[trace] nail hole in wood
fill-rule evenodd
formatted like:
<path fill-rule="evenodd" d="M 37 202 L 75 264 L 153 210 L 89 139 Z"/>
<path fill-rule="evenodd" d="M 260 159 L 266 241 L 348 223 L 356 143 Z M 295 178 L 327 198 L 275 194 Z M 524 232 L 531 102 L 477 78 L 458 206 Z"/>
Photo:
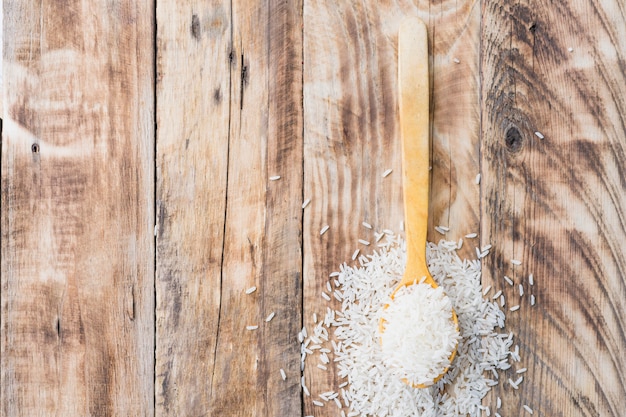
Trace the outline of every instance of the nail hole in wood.
<path fill-rule="evenodd" d="M 517 128 L 513 126 L 508 129 L 505 134 L 505 144 L 507 148 L 510 152 L 518 152 L 521 148 L 523 143 L 523 139 L 521 133 Z"/>
<path fill-rule="evenodd" d="M 33 143 L 31 147 L 32 154 L 33 153 L 39 153 L 40 148 L 38 144 L 37 143 Z"/>

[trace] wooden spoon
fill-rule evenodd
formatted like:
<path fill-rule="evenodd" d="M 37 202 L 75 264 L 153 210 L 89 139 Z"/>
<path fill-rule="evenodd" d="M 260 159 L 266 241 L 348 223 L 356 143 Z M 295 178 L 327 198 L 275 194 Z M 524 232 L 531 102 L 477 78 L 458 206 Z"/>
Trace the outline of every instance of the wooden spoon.
<path fill-rule="evenodd" d="M 391 295 L 392 301 L 397 291 L 402 287 L 411 285 L 422 280 L 434 288 L 438 287 L 428 269 L 426 259 L 426 241 L 427 233 L 430 179 L 429 150 L 429 83 L 427 29 L 424 23 L 418 18 L 411 18 L 402 22 L 399 32 L 398 47 L 398 71 L 400 128 L 402 148 L 402 170 L 407 258 L 405 271 L 400 282 Z M 433 380 L 433 384 L 441 379 L 447 370 L 447 368 Z M 458 319 L 453 309 L 452 318 L 458 330 Z M 449 358 L 451 363 L 456 354 L 456 347 Z M 384 332 L 384 323 L 381 319 L 379 329 Z M 423 388 L 431 384 L 413 385 L 418 388 Z"/>

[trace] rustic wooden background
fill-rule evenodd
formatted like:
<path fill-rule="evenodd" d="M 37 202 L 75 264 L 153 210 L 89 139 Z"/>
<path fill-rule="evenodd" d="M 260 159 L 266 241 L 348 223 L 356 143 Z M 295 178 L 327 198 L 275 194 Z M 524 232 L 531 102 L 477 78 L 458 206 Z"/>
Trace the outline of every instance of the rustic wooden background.
<path fill-rule="evenodd" d="M 396 82 L 397 28 L 404 15 L 418 15 L 429 24 L 432 76 L 432 192 L 430 240 L 441 239 L 434 226 L 449 226 L 448 240 L 479 231 L 479 238 L 465 243 L 461 255 L 473 258 L 475 245 L 494 245 L 483 265 L 484 281 L 514 298 L 514 288 L 503 285 L 502 274 L 517 280 L 534 273 L 537 305 L 531 308 L 526 297 L 519 311 L 507 315 L 507 329 L 516 333 L 528 374 L 519 391 L 499 386 L 485 401 L 503 398 L 502 416 L 520 416 L 522 403 L 532 405 L 536 416 L 624 416 L 626 412 L 626 180 L 626 8 L 622 0 L 440 0 L 429 1 L 230 0 L 77 1 L 5 0 L 3 38 L 1 281 L 1 415 L 6 416 L 338 416 L 336 407 L 313 408 L 300 390 L 298 332 L 303 324 L 312 327 L 312 312 L 324 313 L 326 304 L 320 295 L 331 271 L 350 258 L 361 238 L 372 239 L 360 222 L 399 231 L 402 218 Z M 335 375 L 310 366 L 305 373 L 310 390 L 318 393 L 335 382 Z M 271 311 L 277 314 L 269 324 L 263 320 Z"/>

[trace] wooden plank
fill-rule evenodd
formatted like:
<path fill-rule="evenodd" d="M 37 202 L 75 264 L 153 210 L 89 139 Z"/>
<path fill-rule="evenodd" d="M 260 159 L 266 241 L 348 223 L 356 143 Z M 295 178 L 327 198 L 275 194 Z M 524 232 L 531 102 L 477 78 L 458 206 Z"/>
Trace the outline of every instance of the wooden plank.
<path fill-rule="evenodd" d="M 441 238 L 452 240 L 464 239 L 459 255 L 465 258 L 475 258 L 475 247 L 479 245 L 479 239 L 465 239 L 466 234 L 479 232 L 480 210 L 479 211 L 480 187 L 476 180 L 480 170 L 479 162 L 480 134 L 479 66 L 480 42 L 480 2 L 466 0 L 430 5 L 427 14 L 431 47 L 431 79 L 432 87 L 431 106 L 432 156 L 430 226 L 429 240 L 437 242 Z M 433 228 L 439 224 L 451 229 L 443 236 Z"/>
<path fill-rule="evenodd" d="M 157 289 L 157 415 L 300 415 L 299 352 L 295 337 L 301 325 L 302 83 L 301 3 L 233 1 L 229 9 L 220 3 L 161 1 L 158 8 L 159 81 L 158 90 L 158 173 L 159 219 Z M 271 312 L 277 313 L 271 323 L 264 320 Z M 252 286 L 258 288 L 251 295 L 244 292 Z M 287 381 L 281 379 L 280 368 L 286 371 Z M 256 331 L 245 328 L 258 325 Z"/>
<path fill-rule="evenodd" d="M 4 102 L 2 153 L 2 242 L 1 415 L 12 416 L 153 415 L 154 338 L 153 265 L 154 254 L 153 225 L 154 132 L 153 111 L 153 6 L 151 2 L 103 2 L 5 1 L 4 10 L 5 39 L 4 44 Z"/>
<path fill-rule="evenodd" d="M 313 329 L 312 313 L 325 314 L 327 303 L 320 297 L 330 273 L 343 262 L 352 263 L 351 256 L 357 248 L 368 254 L 375 248 L 357 244 L 359 237 L 374 242 L 373 232 L 362 226 L 363 220 L 371 223 L 376 231 L 388 228 L 400 233 L 403 218 L 400 149 L 397 108 L 397 30 L 403 17 L 416 14 L 428 23 L 432 58 L 431 66 L 432 100 L 431 114 L 432 146 L 432 176 L 429 239 L 437 241 L 442 237 L 432 226 L 441 224 L 450 227 L 449 239 L 456 239 L 478 228 L 479 187 L 474 183 L 478 168 L 479 116 L 478 107 L 478 65 L 480 10 L 475 1 L 461 1 L 416 9 L 403 4 L 371 2 L 337 4 L 333 2 L 318 0 L 304 3 L 305 68 L 304 77 L 305 136 L 305 172 L 304 195 L 312 201 L 304 216 L 304 325 Z M 337 388 L 340 379 L 332 372 L 308 366 L 304 376 L 313 396 Z M 335 407 L 313 408 L 309 399 L 305 404 L 305 413 L 332 417 Z M 327 223 L 331 228 L 321 237 L 319 231 Z M 382 173 L 391 167 L 394 171 L 383 179 Z"/>
<path fill-rule="evenodd" d="M 321 297 L 331 272 L 338 270 L 340 263 L 354 264 L 351 258 L 356 248 L 369 253 L 369 248 L 359 244 L 357 239 L 364 239 L 375 244 L 374 232 L 387 228 L 399 231 L 402 219 L 401 168 L 397 107 L 397 30 L 402 14 L 396 5 L 385 5 L 374 2 L 337 2 L 318 0 L 304 2 L 304 197 L 312 200 L 304 213 L 304 324 L 311 333 L 314 327 L 313 314 L 324 317 L 327 306 L 338 310 L 341 304 L 336 301 L 328 302 Z M 309 359 L 303 375 L 312 397 L 305 397 L 304 415 L 335 416 L 338 410 L 333 404 L 322 408 L 312 405 L 312 399 L 319 400 L 319 394 L 333 390 L 338 391 L 338 385 L 342 382 L 331 365 L 326 372 L 316 367 L 317 361 Z M 361 225 L 365 220 L 375 228 L 370 230 Z M 322 236 L 319 231 L 326 225 L 331 226 Z M 381 176 L 386 169 L 394 169 L 387 177 Z"/>
<path fill-rule="evenodd" d="M 484 264 L 484 275 L 505 292 L 510 305 L 521 304 L 520 311 L 507 314 L 507 327 L 517 334 L 522 360 L 511 372 L 522 366 L 529 368 L 519 392 L 507 386 L 498 387 L 492 394 L 502 397 L 502 415 L 519 415 L 525 403 L 541 416 L 622 416 L 626 406 L 624 346 L 625 348 L 626 265 L 622 244 L 626 236 L 624 215 L 626 204 L 623 176 L 626 159 L 625 145 L 626 81 L 623 65 L 626 46 L 626 12 L 621 1 L 588 2 L 578 1 L 500 1 L 486 0 L 483 7 L 482 102 L 483 137 L 482 160 L 484 184 L 482 197 L 483 235 L 495 246 Z M 526 296 L 520 298 L 516 287 L 501 286 L 504 273 L 525 287 Z M 528 294 L 535 294 L 537 306 L 530 306 Z M 526 277 L 533 272 L 535 284 L 530 286 Z M 519 259 L 523 264 L 514 268 L 510 259 Z"/>
<path fill-rule="evenodd" d="M 229 55 L 230 39 L 230 10 L 220 2 L 176 1 L 158 1 L 157 6 L 157 257 L 156 284 L 156 415 L 206 415 L 212 391 L 212 374 L 219 319 L 221 274 L 228 151 L 229 119 L 231 88 Z"/>

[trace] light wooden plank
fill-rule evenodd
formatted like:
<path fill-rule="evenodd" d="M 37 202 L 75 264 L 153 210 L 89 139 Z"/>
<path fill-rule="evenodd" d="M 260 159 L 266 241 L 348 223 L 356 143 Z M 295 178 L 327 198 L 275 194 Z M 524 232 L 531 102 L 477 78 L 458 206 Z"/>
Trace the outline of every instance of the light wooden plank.
<path fill-rule="evenodd" d="M 432 104 L 431 108 L 432 174 L 429 240 L 438 241 L 442 237 L 433 227 L 440 224 L 451 228 L 445 238 L 456 240 L 467 233 L 478 230 L 479 187 L 474 183 L 478 168 L 479 118 L 478 69 L 480 10 L 476 2 L 463 1 L 419 8 L 399 2 L 337 3 L 318 0 L 304 3 L 304 42 L 305 170 L 304 197 L 312 199 L 304 217 L 304 324 L 313 329 L 312 313 L 325 314 L 327 302 L 320 297 L 329 275 L 343 262 L 353 263 L 351 257 L 356 248 L 367 254 L 376 248 L 357 244 L 359 237 L 374 242 L 374 232 L 362 226 L 363 220 L 372 223 L 375 232 L 387 228 L 400 233 L 403 219 L 400 148 L 397 108 L 397 33 L 399 24 L 406 15 L 417 15 L 428 23 L 431 49 Z M 323 371 L 310 364 L 304 374 L 313 396 L 337 387 L 341 381 L 331 370 Z M 312 406 L 309 398 L 305 403 L 305 413 L 331 417 L 337 410 L 332 405 L 322 409 Z M 320 229 L 327 224 L 331 227 L 320 237 Z M 384 179 L 382 173 L 390 167 L 394 170 Z"/>
<path fill-rule="evenodd" d="M 480 209 L 480 185 L 475 182 L 480 171 L 479 160 L 480 136 L 479 66 L 480 42 L 480 2 L 469 0 L 430 4 L 427 15 L 431 47 L 431 78 L 432 88 L 431 120 L 432 154 L 430 225 L 429 240 L 437 242 L 440 238 L 457 241 L 468 233 L 479 232 Z M 475 258 L 475 247 L 479 245 L 480 239 L 464 239 L 459 255 L 465 258 Z M 449 229 L 443 236 L 433 228 L 439 224 Z"/>
<path fill-rule="evenodd" d="M 338 270 L 340 263 L 355 264 L 351 257 L 357 248 L 367 253 L 374 249 L 358 244 L 359 239 L 375 242 L 374 232 L 387 228 L 399 232 L 403 216 L 401 188 L 401 159 L 397 107 L 397 32 L 402 13 L 396 4 L 379 4 L 375 2 L 337 2 L 316 0 L 304 2 L 304 197 L 312 200 L 304 214 L 304 324 L 311 334 L 315 325 L 312 317 L 315 312 L 322 319 L 328 306 L 338 310 L 341 304 L 336 301 L 328 302 L 321 297 L 331 272 Z M 310 356 L 304 374 L 311 397 L 305 397 L 304 415 L 335 416 L 339 411 L 333 403 L 325 407 L 314 407 L 312 400 L 319 400 L 319 394 L 332 390 L 338 391 L 338 385 L 342 382 L 331 365 L 326 372 L 316 367 L 317 360 Z M 322 236 L 319 231 L 326 225 L 331 226 Z M 372 225 L 372 231 L 361 225 L 365 221 Z M 386 178 L 381 175 L 388 169 L 394 169 Z"/>
<path fill-rule="evenodd" d="M 168 415 L 298 415 L 302 407 L 299 392 L 299 350 L 295 337 L 301 322 L 302 74 L 301 3 L 233 1 L 229 7 L 219 3 L 161 1 L 158 8 L 159 45 L 158 128 L 159 205 L 158 272 L 157 412 Z M 264 321 L 271 312 L 277 313 L 270 323 Z M 281 367 L 288 373 L 286 382 L 280 376 Z M 244 293 L 253 286 L 257 288 L 252 294 Z M 246 326 L 260 326 L 248 331 Z"/>
<path fill-rule="evenodd" d="M 228 152 L 230 102 L 231 98 L 230 34 L 231 30 L 230 9 L 221 2 L 175 1 L 158 1 L 157 6 L 157 220 L 157 241 L 156 314 L 157 318 L 156 375 L 156 415 L 206 415 L 212 393 L 212 379 L 219 319 L 221 275 Z"/>
<path fill-rule="evenodd" d="M 5 84 L 2 153 L 2 244 L 1 415 L 12 416 L 153 415 L 154 384 L 153 209 L 154 148 L 153 93 L 153 2 L 101 2 L 5 1 L 4 80 Z"/>
<path fill-rule="evenodd" d="M 484 265 L 485 278 L 497 283 L 496 290 L 502 287 L 502 275 L 506 274 L 525 287 L 525 294 L 535 294 L 538 303 L 531 308 L 528 295 L 520 299 L 517 288 L 503 286 L 510 305 L 521 303 L 520 311 L 507 314 L 507 328 L 517 333 L 523 363 L 512 368 L 527 367 L 528 371 L 518 392 L 504 385 L 493 392 L 503 400 L 502 415 L 520 415 L 524 403 L 534 409 L 534 415 L 559 416 L 621 416 L 626 408 L 624 348 L 626 344 L 624 309 L 626 305 L 626 260 L 624 253 L 626 197 L 623 176 L 626 160 L 625 142 L 626 78 L 623 67 L 626 44 L 626 11 L 621 1 L 588 2 L 584 1 L 488 1 L 483 6 L 482 105 L 483 132 L 482 161 L 484 182 L 482 200 L 483 234 L 495 246 Z M 526 276 L 534 273 L 534 286 L 529 286 Z M 522 266 L 513 267 L 511 259 L 521 259 Z"/>

